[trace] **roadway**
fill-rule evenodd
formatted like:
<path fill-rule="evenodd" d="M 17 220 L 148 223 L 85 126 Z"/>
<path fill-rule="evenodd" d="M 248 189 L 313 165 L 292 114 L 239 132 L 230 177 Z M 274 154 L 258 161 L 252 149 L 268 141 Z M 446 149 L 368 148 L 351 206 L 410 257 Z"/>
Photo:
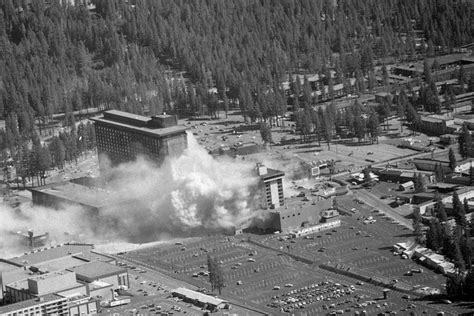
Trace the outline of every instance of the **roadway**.
<path fill-rule="evenodd" d="M 366 189 L 358 189 L 356 194 L 358 198 L 374 208 L 385 214 L 385 215 L 398 222 L 402 225 L 413 231 L 412 221 L 397 213 L 393 208 L 388 205 L 376 195 Z"/>

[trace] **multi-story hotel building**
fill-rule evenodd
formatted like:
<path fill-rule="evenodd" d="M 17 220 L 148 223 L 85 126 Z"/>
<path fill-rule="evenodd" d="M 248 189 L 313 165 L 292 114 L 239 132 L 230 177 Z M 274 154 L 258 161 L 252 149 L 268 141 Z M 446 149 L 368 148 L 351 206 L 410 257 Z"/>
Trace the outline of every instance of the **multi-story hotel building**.
<path fill-rule="evenodd" d="M 284 172 L 277 170 L 268 168 L 260 164 L 257 164 L 257 172 L 260 178 L 263 190 L 262 194 L 263 199 L 262 208 L 267 209 L 276 209 L 285 204 L 283 188 L 283 182 Z"/>
<path fill-rule="evenodd" d="M 109 160 L 112 166 L 125 162 L 132 161 L 141 155 L 146 156 L 159 164 L 163 162 L 166 157 L 171 156 L 177 156 L 181 154 L 187 146 L 186 131 L 186 127 L 177 125 L 177 118 L 173 115 L 159 115 L 147 117 L 116 110 L 110 110 L 103 113 L 103 116 L 91 119 L 95 122 L 95 128 L 99 158 L 101 169 L 105 168 L 104 159 L 104 155 Z"/>

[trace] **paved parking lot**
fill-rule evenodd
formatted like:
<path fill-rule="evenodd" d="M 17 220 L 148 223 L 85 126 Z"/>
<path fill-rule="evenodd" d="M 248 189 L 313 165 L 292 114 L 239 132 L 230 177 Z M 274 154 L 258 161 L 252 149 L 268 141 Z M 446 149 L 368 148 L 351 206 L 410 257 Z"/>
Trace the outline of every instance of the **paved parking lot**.
<path fill-rule="evenodd" d="M 175 277 L 201 288 L 210 289 L 210 284 L 207 275 L 207 253 L 214 255 L 223 267 L 226 284 L 222 294 L 222 298 L 240 302 L 243 306 L 256 307 L 269 314 L 321 315 L 342 311 L 346 314 L 352 314 L 356 311 L 366 310 L 369 314 L 388 311 L 408 311 L 434 313 L 438 310 L 450 311 L 443 306 L 434 308 L 424 303 L 403 298 L 404 294 L 392 291 L 388 300 L 383 300 L 382 288 L 377 286 L 320 268 L 319 264 L 335 261 L 371 271 L 375 274 L 389 278 L 396 278 L 400 281 L 427 286 L 439 284 L 442 277 L 428 270 L 408 276 L 404 275 L 406 271 L 416 266 L 415 262 L 395 257 L 390 250 L 393 237 L 385 236 L 387 232 L 393 236 L 400 235 L 399 240 L 405 240 L 407 232 L 404 227 L 387 220 L 379 219 L 373 224 L 363 224 L 362 218 L 371 214 L 371 209 L 361 209 L 359 216 L 343 217 L 343 225 L 337 229 L 292 240 L 278 240 L 279 235 L 243 235 L 232 237 L 211 237 L 198 241 L 186 242 L 142 250 L 137 253 L 128 253 L 127 257 L 162 268 L 170 267 Z M 291 255 L 300 255 L 313 260 L 315 264 L 308 264 L 294 259 Z"/>

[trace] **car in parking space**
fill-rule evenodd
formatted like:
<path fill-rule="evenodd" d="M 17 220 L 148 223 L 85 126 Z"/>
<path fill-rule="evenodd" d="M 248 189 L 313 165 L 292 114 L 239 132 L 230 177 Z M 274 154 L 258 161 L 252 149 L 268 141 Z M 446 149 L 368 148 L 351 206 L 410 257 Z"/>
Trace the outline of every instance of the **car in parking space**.
<path fill-rule="evenodd" d="M 274 285 L 273 290 L 280 290 L 280 286 L 275 286 Z"/>
<path fill-rule="evenodd" d="M 289 283 L 285 284 L 285 287 L 293 287 L 293 284 Z"/>

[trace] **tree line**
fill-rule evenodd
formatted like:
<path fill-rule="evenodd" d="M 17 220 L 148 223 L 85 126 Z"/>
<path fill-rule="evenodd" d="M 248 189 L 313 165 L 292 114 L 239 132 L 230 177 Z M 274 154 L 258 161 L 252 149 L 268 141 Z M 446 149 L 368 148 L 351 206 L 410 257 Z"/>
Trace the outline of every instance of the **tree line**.
<path fill-rule="evenodd" d="M 54 113 L 77 110 L 93 106 L 121 108 L 135 112 L 186 109 L 192 111 L 216 111 L 208 89 L 216 86 L 221 106 L 226 108 L 226 101 L 237 100 L 245 113 L 256 112 L 264 117 L 266 104 L 257 98 L 270 90 L 281 97 L 279 85 L 291 73 L 318 73 L 329 82 L 333 79 L 327 75 L 329 69 L 336 69 L 335 84 L 372 73 L 376 57 L 399 57 L 416 53 L 416 30 L 420 30 L 428 40 L 425 48 L 427 54 L 436 47 L 447 49 L 472 41 L 473 37 L 469 3 L 451 0 L 439 1 L 339 1 L 335 6 L 333 1 L 242 1 L 225 2 L 219 1 L 131 1 L 94 0 L 95 10 L 92 14 L 83 5 L 60 5 L 60 1 L 34 1 L 29 5 L 24 5 L 24 1 L 4 0 L 1 6 L 0 35 L 4 74 L 0 107 L 0 112 L 5 117 L 15 111 L 23 123 L 33 119 L 46 120 Z M 191 81 L 186 86 L 167 75 L 169 68 L 184 71 Z M 23 124 L 26 131 L 33 124 Z"/>
<path fill-rule="evenodd" d="M 316 73 L 329 88 L 342 82 L 350 90 L 349 78 L 356 78 L 358 87 L 363 90 L 364 78 L 374 79 L 375 59 L 389 57 L 400 59 L 418 54 L 434 55 L 437 50 L 445 51 L 473 40 L 470 4 L 453 0 L 341 1 L 320 1 L 298 0 L 225 1 L 93 0 L 96 9 L 90 10 L 79 2 L 71 5 L 58 0 L 44 1 L 2 0 L 0 5 L 0 116 L 5 120 L 4 143 L 0 147 L 8 149 L 11 157 L 18 157 L 24 146 L 32 147 L 35 134 L 44 137 L 55 123 L 55 114 L 63 113 L 68 127 L 75 110 L 82 114 L 90 108 L 104 110 L 113 108 L 139 114 L 169 112 L 217 116 L 220 110 L 227 111 L 232 106 L 238 106 L 247 120 L 267 122 L 271 126 L 279 123 L 273 119 L 286 112 L 287 97 L 280 84 L 299 73 Z M 426 47 L 416 45 L 417 29 L 428 39 Z M 329 123 L 321 129 L 303 126 L 302 130 L 319 130 L 328 135 Z M 363 133 L 371 135 L 375 114 Z M 302 101 L 313 105 L 318 101 L 311 98 Z M 297 99 L 308 97 L 298 91 Z M 320 122 L 330 120 L 319 116 Z M 355 133 L 362 137 L 362 130 Z"/>
<path fill-rule="evenodd" d="M 87 124 L 81 123 L 70 130 L 65 130 L 52 137 L 48 142 L 42 142 L 36 133 L 32 139 L 31 146 L 25 142 L 20 144 L 18 149 L 16 144 L 9 143 L 4 131 L 0 129 L 1 158 L 3 165 L 4 178 L 6 182 L 16 181 L 18 187 L 20 184 L 25 188 L 27 184 L 40 186 L 46 184 L 46 179 L 48 175 L 48 171 L 53 168 L 63 169 L 66 163 L 70 163 L 77 162 L 79 157 L 85 155 L 96 148 L 95 131 L 92 122 Z M 10 157 L 8 152 L 16 154 Z"/>

